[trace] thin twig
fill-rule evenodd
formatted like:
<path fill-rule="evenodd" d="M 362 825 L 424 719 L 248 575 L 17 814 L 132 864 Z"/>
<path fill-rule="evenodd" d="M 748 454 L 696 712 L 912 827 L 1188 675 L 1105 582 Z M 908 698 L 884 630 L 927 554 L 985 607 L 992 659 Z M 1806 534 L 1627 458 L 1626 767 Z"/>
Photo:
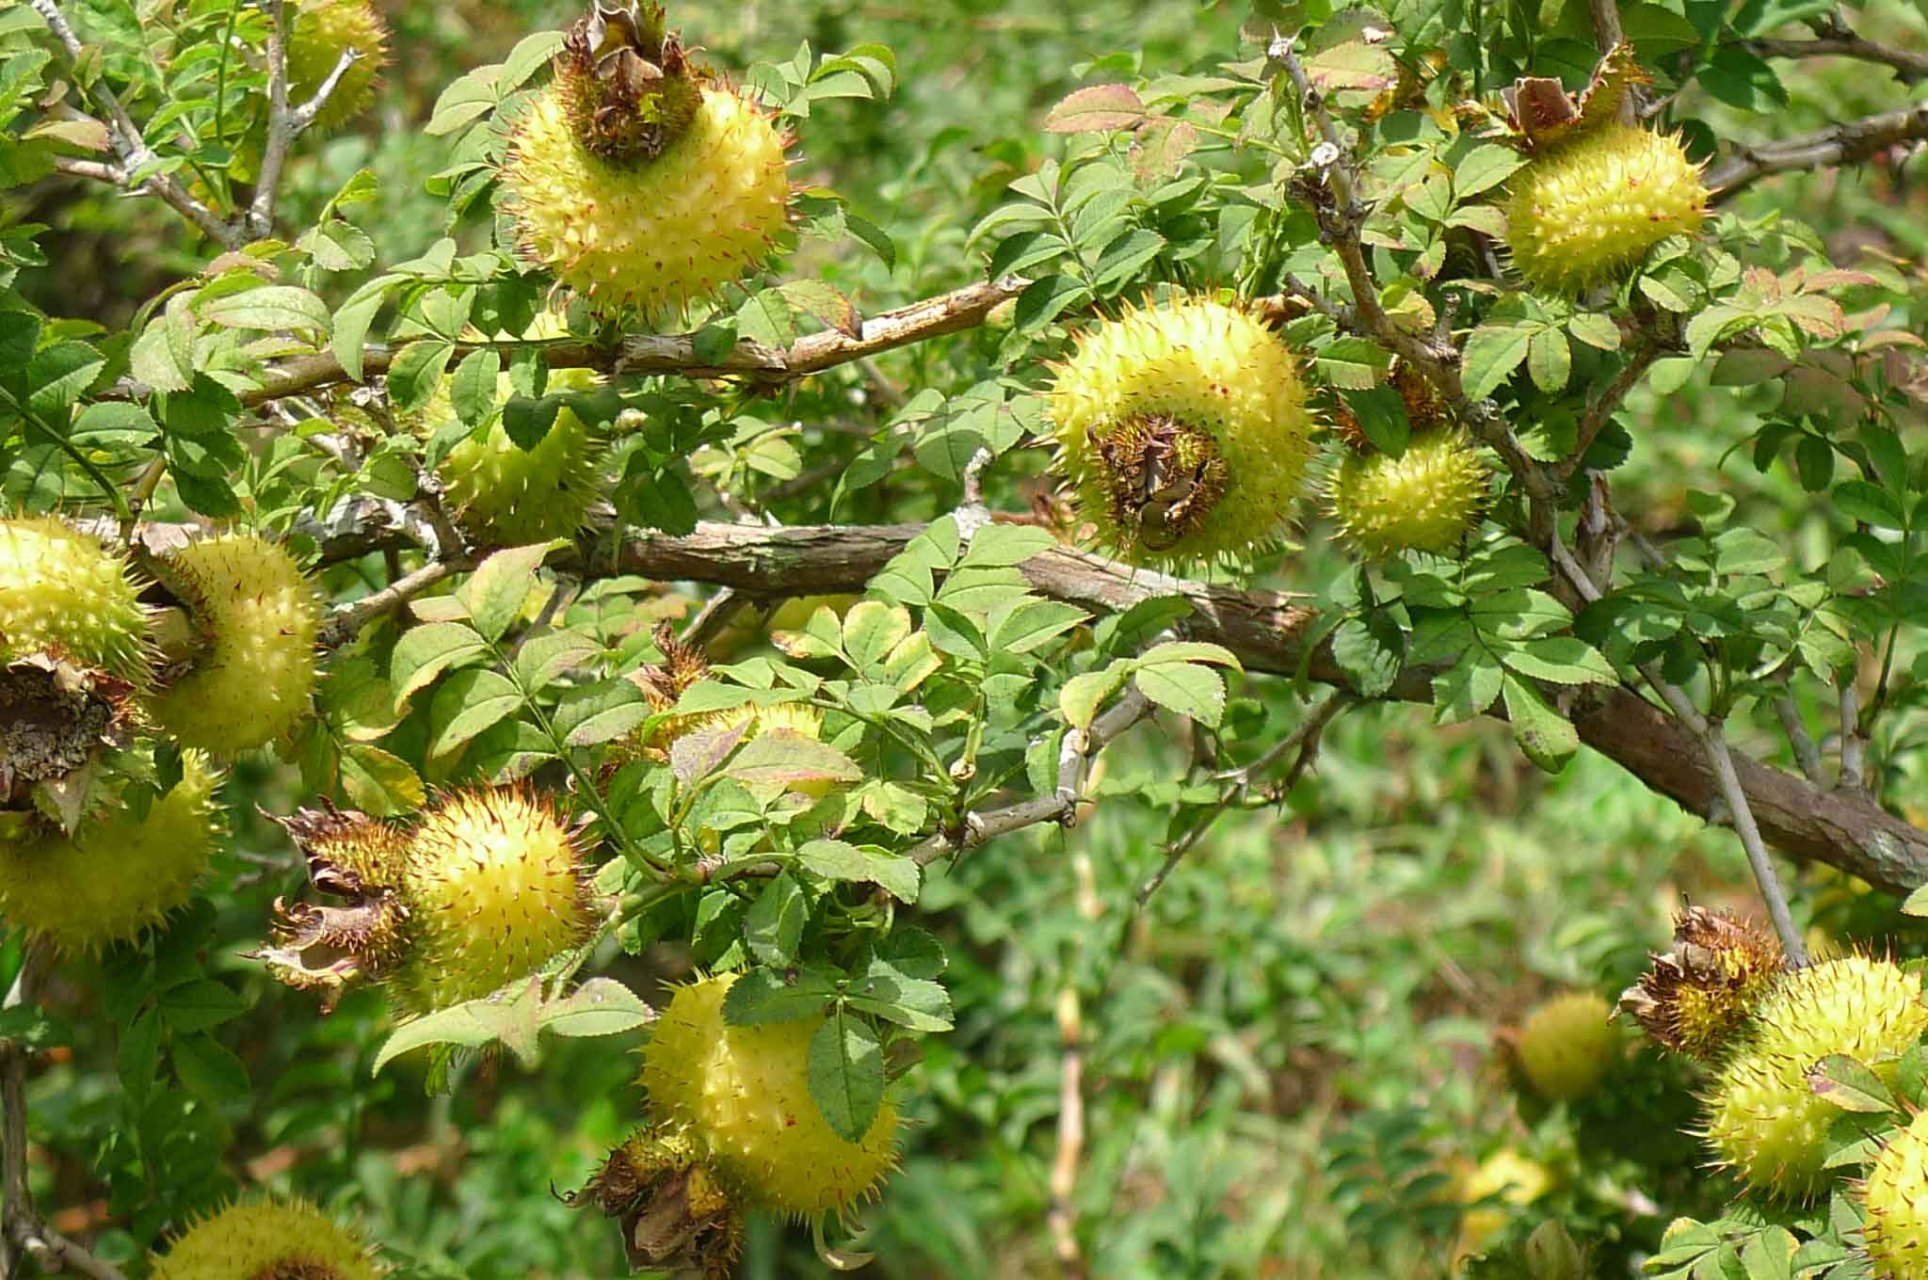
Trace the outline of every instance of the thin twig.
<path fill-rule="evenodd" d="M 1704 743 L 1721 791 L 1727 801 L 1731 823 L 1739 838 L 1788 960 L 1796 967 L 1807 965 L 1807 956 L 1803 939 L 1792 918 L 1784 890 L 1773 866 L 1745 791 L 1741 784 L 1721 726 L 1717 722 L 1710 724 Z"/>
<path fill-rule="evenodd" d="M 1858 791 L 1865 789 L 1865 753 L 1867 741 L 1861 729 L 1859 690 L 1852 675 L 1842 677 L 1839 697 L 1840 739 L 1838 788 Z"/>
<path fill-rule="evenodd" d="M 1928 53 L 1872 42 L 1850 32 L 1845 35 L 1803 40 L 1759 39 L 1749 41 L 1747 46 L 1756 56 L 1792 59 L 1839 57 L 1881 64 L 1893 69 L 1902 84 L 1911 86 L 1928 78 Z"/>
<path fill-rule="evenodd" d="M 1058 778 L 1054 793 L 1003 807 L 966 813 L 954 830 L 940 831 L 914 846 L 907 855 L 920 866 L 928 865 L 948 855 L 969 851 L 998 836 L 1050 821 L 1069 828 L 1076 822 L 1078 806 L 1083 800 L 1090 763 L 1100 749 L 1151 711 L 1151 704 L 1134 686 L 1126 691 L 1116 704 L 1095 720 L 1088 732 L 1074 728 L 1066 732 L 1060 750 Z"/>
<path fill-rule="evenodd" d="M 1784 692 L 1774 698 L 1773 705 L 1803 775 L 1811 782 L 1820 786 L 1827 785 L 1825 765 L 1820 751 L 1804 724 L 1792 694 Z"/>
<path fill-rule="evenodd" d="M 33 1204 L 27 1173 L 28 1120 L 25 1092 L 28 1052 L 17 1041 L 0 1039 L 0 1189 L 5 1239 L 44 1271 L 53 1272 L 69 1269 L 97 1280 L 125 1280 L 123 1273 L 43 1222 Z M 30 941 L 15 980 L 1 1007 L 12 1009 L 34 1000 L 38 984 L 53 956 L 44 943 Z"/>
<path fill-rule="evenodd" d="M 744 339 L 719 359 L 705 359 L 697 354 L 695 335 L 633 335 L 616 346 L 571 342 L 542 344 L 550 368 L 595 368 L 606 372 L 671 374 L 700 379 L 740 377 L 770 388 L 907 345 L 975 327 L 999 304 L 1020 294 L 1031 282 L 1021 277 L 1011 276 L 974 284 L 877 314 L 863 321 L 854 336 L 837 328 L 806 335 L 784 349 Z M 241 396 L 249 407 L 351 381 L 333 352 L 322 352 L 271 365 L 258 388 Z M 363 351 L 364 378 L 387 372 L 396 350 L 373 344 Z M 524 341 L 457 344 L 452 360 L 484 346 L 527 346 Z M 130 383 L 120 389 L 132 395 L 143 390 Z"/>
<path fill-rule="evenodd" d="M 153 164 L 160 158 L 149 148 L 142 133 L 102 75 L 95 75 L 85 91 L 108 117 L 108 137 L 120 161 L 121 185 L 126 186 L 133 176 Z M 128 189 L 153 195 L 174 208 L 208 236 L 228 248 L 237 247 L 243 237 L 169 175 L 153 173 Z M 31 7 L 42 17 L 66 53 L 70 63 L 77 68 L 85 59 L 85 48 L 55 0 L 30 0 Z"/>
<path fill-rule="evenodd" d="M 314 122 L 344 75 L 360 56 L 358 51 L 346 48 L 310 100 L 297 106 L 289 101 L 287 59 L 288 19 L 284 0 L 268 0 L 270 24 L 268 37 L 269 109 L 266 135 L 255 193 L 245 221 L 249 235 L 256 240 L 271 236 L 281 174 L 293 142 Z"/>
<path fill-rule="evenodd" d="M 1589 403 L 1578 424 L 1574 447 L 1569 456 L 1554 468 L 1555 474 L 1563 481 L 1571 476 L 1626 397 L 1645 375 L 1660 353 L 1659 346 L 1647 341 L 1633 352 L 1607 387 Z"/>
<path fill-rule="evenodd" d="M 685 644 L 700 650 L 725 629 L 738 614 L 753 603 L 745 595 L 729 587 L 724 587 L 706 602 L 684 632 L 681 638 Z"/>
<path fill-rule="evenodd" d="M 1083 1280 L 1086 1270 L 1076 1233 L 1077 1219 L 1075 1192 L 1085 1138 L 1084 1107 L 1084 1046 L 1081 1001 L 1073 973 L 1059 990 L 1056 1011 L 1061 1047 L 1059 1106 L 1056 1134 L 1056 1150 L 1049 1181 L 1051 1200 L 1048 1221 L 1061 1274 L 1072 1280 Z M 1081 939 L 1091 931 L 1080 930 Z"/>
<path fill-rule="evenodd" d="M 333 648 L 345 642 L 374 620 L 400 607 L 448 577 L 472 567 L 465 559 L 432 560 L 378 591 L 336 607 L 322 624 L 317 638 L 322 648 Z"/>
<path fill-rule="evenodd" d="M 1335 689 L 1311 709 L 1295 729 L 1246 766 L 1217 775 L 1230 784 L 1182 837 L 1172 842 L 1160 866 L 1141 885 L 1135 895 L 1135 908 L 1144 907 L 1188 854 L 1228 808 L 1245 800 L 1255 778 L 1287 753 L 1296 750 L 1298 754 L 1289 772 L 1276 788 L 1281 796 L 1295 785 L 1317 753 L 1323 731 L 1338 714 L 1358 700 L 1349 690 Z"/>
<path fill-rule="evenodd" d="M 1799 966 L 1807 963 L 1803 941 L 1792 919 L 1784 889 L 1769 856 L 1747 792 L 1742 785 L 1720 719 L 1703 715 L 1684 691 L 1661 675 L 1657 665 L 1649 662 L 1639 669 L 1676 716 L 1696 733 L 1715 777 L 1729 823 L 1739 837 L 1759 890 L 1790 963 Z M 1548 546 L 1558 567 L 1582 597 L 1593 603 L 1601 597 L 1598 589 L 1564 548 L 1555 531 Z"/>

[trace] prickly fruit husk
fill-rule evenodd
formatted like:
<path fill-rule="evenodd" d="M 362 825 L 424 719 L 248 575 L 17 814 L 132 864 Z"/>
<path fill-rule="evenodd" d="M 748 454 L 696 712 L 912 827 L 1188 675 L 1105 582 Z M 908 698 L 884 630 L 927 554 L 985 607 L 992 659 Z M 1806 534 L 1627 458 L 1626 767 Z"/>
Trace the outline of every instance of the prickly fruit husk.
<path fill-rule="evenodd" d="M 1680 140 L 1630 125 L 1611 123 L 1582 131 L 1521 170 L 1512 180 L 1507 239 L 1514 265 L 1532 288 L 1555 294 L 1574 294 L 1616 277 L 1638 262 L 1654 245 L 1669 236 L 1696 232 L 1706 215 L 1708 194 L 1701 182 L 1699 166 L 1688 160 Z"/>
<path fill-rule="evenodd" d="M 787 224 L 790 193 L 784 137 L 768 114 L 734 89 L 709 81 L 662 31 L 660 10 L 652 5 L 619 22 L 601 8 L 571 32 L 550 87 L 535 96 L 515 125 L 501 175 L 505 206 L 517 222 L 520 251 L 602 312 L 656 318 L 679 312 L 766 264 Z"/>
<path fill-rule="evenodd" d="M 1624 1042 L 1607 1001 L 1591 993 L 1575 992 L 1556 997 L 1535 1008 L 1522 1025 L 1515 1047 L 1521 1069 L 1536 1092 L 1551 1100 L 1573 1100 L 1591 1093 L 1621 1059 Z"/>
<path fill-rule="evenodd" d="M 1863 1244 L 1875 1280 L 1910 1280 L 1921 1275 L 1928 1260 L 1928 1112 L 1921 1112 L 1904 1128 L 1893 1134 L 1869 1171 L 1860 1191 L 1864 1209 Z"/>
<path fill-rule="evenodd" d="M 182 758 L 182 776 L 166 794 L 150 800 L 143 814 L 123 803 L 104 804 L 81 822 L 70 838 L 43 826 L 24 839 L 0 842 L 0 919 L 43 936 L 67 952 L 93 952 L 117 942 L 131 940 L 185 902 L 212 857 L 220 830 L 213 798 L 218 779 L 200 754 L 188 751 Z"/>
<path fill-rule="evenodd" d="M 1181 299 L 1129 311 L 1082 334 L 1071 357 L 1059 367 L 1046 406 L 1061 449 L 1061 466 L 1076 490 L 1081 516 L 1095 527 L 1101 541 L 1125 559 L 1148 564 L 1205 561 L 1252 552 L 1278 540 L 1302 486 L 1312 452 L 1312 422 L 1293 353 L 1256 316 L 1206 299 Z"/>
<path fill-rule="evenodd" d="M 632 1268 L 699 1274 L 705 1280 L 728 1280 L 744 1236 L 742 1212 L 709 1167 L 706 1153 L 687 1129 L 659 1128 L 641 1130 L 612 1151 L 600 1170 L 567 1202 L 577 1207 L 593 1207 L 619 1221 L 626 1258 Z"/>
<path fill-rule="evenodd" d="M 381 12 L 371 0 L 302 0 L 294 9 L 287 42 L 288 100 L 296 108 L 312 100 L 346 51 L 352 50 L 359 56 L 343 73 L 309 128 L 325 133 L 336 130 L 366 110 L 373 102 L 382 65 L 385 61 L 389 34 Z"/>
<path fill-rule="evenodd" d="M 189 544 L 169 557 L 162 572 L 177 595 L 188 605 L 201 645 L 184 672 L 155 695 L 150 708 L 156 722 L 181 745 L 227 757 L 283 738 L 309 716 L 316 675 L 315 645 L 320 619 L 318 598 L 291 556 L 282 547 L 251 534 L 229 534 Z"/>
<path fill-rule="evenodd" d="M 1690 907 L 1677 918 L 1673 946 L 1667 953 L 1654 955 L 1648 972 L 1621 996 L 1620 1004 L 1660 1045 L 1711 1062 L 1741 1029 L 1767 991 L 1785 970 L 1785 958 L 1777 941 L 1764 930 L 1729 913 Z"/>
<path fill-rule="evenodd" d="M 275 902 L 276 923 L 270 945 L 255 953 L 275 978 L 294 989 L 320 991 L 324 1010 L 331 1009 L 348 987 L 384 977 L 401 963 L 407 946 L 409 913 L 402 894 L 409 846 L 407 831 L 359 812 L 329 808 L 300 811 L 282 822 L 304 857 L 311 885 L 320 901 Z"/>
<path fill-rule="evenodd" d="M 1450 554 L 1473 528 L 1487 496 L 1489 471 L 1479 452 L 1463 432 L 1448 430 L 1416 436 L 1398 457 L 1380 453 L 1350 454 L 1341 460 L 1328 483 L 1328 506 L 1342 536 L 1368 556 L 1382 556 L 1406 550 Z"/>
<path fill-rule="evenodd" d="M 807 1218 L 847 1208 L 872 1193 L 895 1162 L 896 1110 L 886 1098 L 860 1142 L 849 1142 L 829 1127 L 809 1089 L 809 1046 L 824 1019 L 820 1016 L 752 1026 L 727 1026 L 722 1006 L 736 975 L 720 975 L 680 988 L 655 1024 L 645 1052 L 642 1080 L 658 1123 L 684 1126 L 708 1149 L 718 1175 L 749 1204 Z"/>
<path fill-rule="evenodd" d="M 1787 973 L 1768 993 L 1756 1011 L 1747 1038 L 1733 1048 L 1707 1098 L 1706 1138 L 1715 1154 L 1753 1188 L 1782 1199 L 1808 1199 L 1825 1188 L 1832 1172 L 1822 1167 L 1829 1149 L 1828 1131 L 1842 1111 L 1812 1089 L 1808 1073 L 1827 1056 L 1845 1053 L 1892 1081 L 1895 1061 L 1928 1030 L 1928 1002 L 1923 1001 L 1920 978 L 1887 961 L 1851 956 Z"/>
<path fill-rule="evenodd" d="M 504 787 L 447 794 L 430 809 L 411 837 L 405 863 L 403 897 L 409 917 L 407 952 L 392 980 L 397 1003 L 407 1013 L 423 1013 L 490 994 L 513 980 L 533 974 L 559 953 L 583 943 L 593 930 L 597 913 L 576 836 L 553 809 L 526 790 Z"/>
<path fill-rule="evenodd" d="M 122 557 L 107 550 L 99 541 L 53 518 L 0 520 L 0 666 L 43 652 L 83 668 L 101 671 L 121 681 L 137 685 L 145 678 L 148 655 L 146 641 L 147 612 L 138 600 L 140 588 Z"/>
<path fill-rule="evenodd" d="M 376 1280 L 387 1270 L 375 1262 L 364 1245 L 330 1217 L 306 1203 L 262 1200 L 235 1204 L 193 1225 L 164 1255 L 154 1260 L 153 1280 Z"/>
<path fill-rule="evenodd" d="M 498 418 L 479 439 L 467 437 L 452 446 L 436 468 L 449 505 L 469 535 L 484 545 L 515 546 L 571 536 L 585 525 L 589 509 L 599 493 L 601 449 L 598 440 L 567 404 L 560 406 L 546 434 L 529 449 L 518 444 Z M 456 420 L 446 378 L 424 410 L 424 425 L 433 429 Z M 596 375 L 586 370 L 557 370 L 550 375 L 549 391 L 588 391 L 597 384 Z M 509 378 L 501 377 L 498 400 L 509 398 Z"/>

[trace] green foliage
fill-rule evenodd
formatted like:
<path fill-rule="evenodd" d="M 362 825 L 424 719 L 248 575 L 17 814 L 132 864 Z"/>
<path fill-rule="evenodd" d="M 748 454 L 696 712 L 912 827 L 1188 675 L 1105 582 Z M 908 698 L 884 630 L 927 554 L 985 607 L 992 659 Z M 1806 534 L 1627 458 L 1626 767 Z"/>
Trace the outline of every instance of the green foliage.
<path fill-rule="evenodd" d="M 0 13 L 0 514 L 59 514 L 145 558 L 216 524 L 285 542 L 326 601 L 319 686 L 294 740 L 235 760 L 222 792 L 229 836 L 192 904 L 102 956 L 62 955 L 0 920 L 0 1069 L 25 1082 L 27 1130 L 0 1135 L 35 1202 L 7 1207 L 11 1244 L 43 1219 L 134 1277 L 186 1224 L 245 1189 L 304 1194 L 363 1227 L 404 1276 L 614 1276 L 639 1243 L 559 1201 L 650 1116 L 632 1053 L 675 981 L 734 971 L 723 1014 L 733 1026 L 809 1022 L 808 1100 L 843 1141 L 865 1136 L 887 1101 L 905 1115 L 900 1172 L 850 1221 L 746 1223 L 743 1275 L 805 1274 L 870 1251 L 880 1274 L 1314 1275 L 1862 1276 L 1856 1175 L 1928 1093 L 1922 1048 L 1876 1063 L 1824 1052 L 1805 1077 L 1831 1117 L 1825 1195 L 1793 1207 L 1743 1199 L 1700 1172 L 1695 1068 L 1648 1045 L 1560 1104 L 1507 1088 L 1511 1025 L 1553 988 L 1612 994 L 1634 980 L 1676 901 L 1753 893 L 1748 853 L 1705 817 L 1905 891 L 1928 873 L 1891 818 L 1921 819 L 1924 676 L 1923 248 L 1912 123 L 1873 148 L 1777 152 L 1776 139 L 1902 106 L 1925 20 L 1899 5 L 1623 3 L 1617 17 L 1646 82 L 1633 100 L 1722 186 L 1701 232 L 1667 237 L 1572 297 L 1535 293 L 1505 259 L 1508 199 L 1572 89 L 1607 113 L 1627 86 L 1584 5 L 1074 4 L 679 6 L 669 23 L 798 139 L 785 256 L 648 327 L 561 292 L 527 253 L 496 176 L 575 14 L 545 4 L 398 6 L 375 113 L 342 131 L 293 136 L 273 105 L 275 5 L 74 2 Z M 1088 517 L 1060 502 L 1046 390 L 1078 331 L 1139 301 L 1196 295 L 1250 308 L 1292 348 L 1327 449 L 1396 453 L 1446 419 L 1497 459 L 1494 497 L 1455 549 L 1352 562 L 1310 502 L 1280 513 L 1298 541 L 1170 577 L 1089 554 Z M 253 950 L 288 921 L 363 927 L 339 870 L 292 854 L 282 824 L 409 818 L 454 787 L 526 787 L 580 825 L 595 935 L 485 998 L 400 1020 L 330 932 L 333 1008 L 273 984 Z M 596 497 L 579 538 L 496 546 L 437 478 L 467 441 L 538 448 L 564 422 L 596 441 L 579 478 Z M 1917 955 L 1921 906 L 1825 868 L 1794 882 L 1799 926 Z M 165 792 L 182 758 L 144 715 L 121 711 L 61 795 Z M 148 588 L 152 679 L 165 688 L 205 645 L 190 604 Z M 0 755 L 0 845 L 30 821 L 25 767 Z M 1844 63 L 1794 56 L 1786 42 L 1850 39 L 1878 48 Z M 1737 800 L 1710 785 L 1729 746 L 1743 756 Z M 1181 502 L 1185 479 L 1152 468 L 1149 497 Z M 27 716 L 0 743 L 30 763 Z M 849 593 L 783 620 L 785 601 Z"/>

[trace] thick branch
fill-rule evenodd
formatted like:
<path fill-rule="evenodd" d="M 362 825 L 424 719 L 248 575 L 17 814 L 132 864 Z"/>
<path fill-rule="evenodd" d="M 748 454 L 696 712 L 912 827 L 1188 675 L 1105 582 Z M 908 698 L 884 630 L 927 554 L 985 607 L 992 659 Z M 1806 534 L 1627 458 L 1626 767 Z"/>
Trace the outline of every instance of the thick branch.
<path fill-rule="evenodd" d="M 1704 182 L 1715 199 L 1726 199 L 1762 178 L 1773 174 L 1864 162 L 1891 146 L 1928 139 L 1928 102 L 1907 108 L 1834 125 L 1812 133 L 1751 146 L 1737 146 L 1733 155 L 1710 170 Z"/>
<path fill-rule="evenodd" d="M 1017 296 L 1030 283 L 1019 276 L 978 283 L 878 314 L 858 324 L 855 334 L 834 329 L 804 336 L 786 348 L 776 349 L 745 339 L 718 362 L 698 356 L 694 335 L 639 335 L 626 338 L 618 348 L 581 343 L 552 344 L 545 351 L 552 368 L 587 367 L 609 372 L 675 374 L 695 378 L 743 377 L 767 384 L 781 384 L 906 345 L 980 325 L 991 309 Z M 271 369 L 262 387 L 242 396 L 251 407 L 350 380 L 332 352 L 287 360 Z M 364 376 L 386 373 L 395 352 L 378 344 L 364 352 Z M 456 360 L 476 345 L 458 344 Z"/>
<path fill-rule="evenodd" d="M 813 594 L 860 590 L 923 526 L 767 528 L 703 523 L 687 537 L 643 533 L 623 546 L 615 570 L 655 578 L 727 585 L 762 594 Z M 1313 681 L 1346 688 L 1347 679 L 1324 645 L 1307 656 L 1304 641 L 1319 619 L 1317 612 L 1281 592 L 1241 591 L 1191 582 L 1063 548 L 1046 551 L 1021 567 L 1039 593 L 1102 612 L 1118 612 L 1149 598 L 1178 595 L 1194 603 L 1187 634 L 1226 645 L 1252 670 L 1296 675 L 1303 660 Z M 1797 859 L 1822 861 L 1889 889 L 1908 890 L 1928 881 L 1928 834 L 1883 811 L 1865 794 L 1819 789 L 1804 779 L 1734 752 L 1733 769 L 1765 840 Z M 1692 729 L 1627 688 L 1617 688 L 1575 707 L 1572 718 L 1583 742 L 1622 765 L 1651 788 L 1705 819 L 1723 820 L 1730 811 L 1703 744 Z M 1391 696 L 1422 701 L 1430 699 L 1430 681 L 1422 671 L 1403 675 Z"/>

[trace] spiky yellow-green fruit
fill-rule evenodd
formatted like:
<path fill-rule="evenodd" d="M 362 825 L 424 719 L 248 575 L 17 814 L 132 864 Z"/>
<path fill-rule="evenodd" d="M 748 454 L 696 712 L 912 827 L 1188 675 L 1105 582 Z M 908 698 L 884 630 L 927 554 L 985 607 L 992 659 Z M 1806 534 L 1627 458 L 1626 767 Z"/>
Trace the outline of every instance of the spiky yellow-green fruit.
<path fill-rule="evenodd" d="M 1887 961 L 1852 955 L 1788 973 L 1768 992 L 1756 1012 L 1748 1035 L 1727 1058 L 1706 1101 L 1706 1137 L 1715 1154 L 1753 1188 L 1778 1197 L 1803 1200 L 1823 1190 L 1832 1172 L 1822 1167 L 1828 1151 L 1828 1129 L 1843 1112 L 1812 1089 L 1808 1072 L 1829 1055 L 1845 1053 L 1892 1081 L 1895 1061 L 1928 1031 L 1928 1003 L 1923 1000 L 1920 978 Z"/>
<path fill-rule="evenodd" d="M 1061 449 L 1061 465 L 1075 488 L 1081 517 L 1095 526 L 1102 541 L 1124 558 L 1147 564 L 1209 560 L 1259 549 L 1280 536 L 1302 487 L 1312 452 L 1312 424 L 1294 355 L 1271 329 L 1244 310 L 1201 298 L 1183 298 L 1129 311 L 1082 334 L 1070 358 L 1059 367 L 1045 406 Z"/>
<path fill-rule="evenodd" d="M 1637 984 L 1623 993 L 1619 1004 L 1659 1043 L 1676 1051 L 1711 1062 L 1738 1033 L 1785 968 L 1785 958 L 1777 941 L 1767 931 L 1730 913 L 1689 907 L 1677 917 L 1672 949 L 1652 956 L 1652 964 Z"/>
<path fill-rule="evenodd" d="M 562 951 L 583 943 L 595 927 L 594 901 L 575 835 L 552 808 L 524 789 L 503 787 L 446 794 L 429 810 L 410 840 L 402 880 L 402 898 L 408 911 L 408 951 L 393 979 L 397 1001 L 406 1012 L 423 1013 L 487 995 L 516 979 L 530 975 Z"/>
<path fill-rule="evenodd" d="M 750 1204 L 803 1217 L 844 1209 L 871 1193 L 895 1162 L 896 1110 L 886 1097 L 860 1142 L 847 1141 L 828 1125 L 809 1089 L 809 1046 L 823 1016 L 749 1026 L 726 1025 L 723 1002 L 737 975 L 719 975 L 680 988 L 653 1027 L 644 1055 L 642 1081 L 658 1122 L 686 1126 L 710 1152 L 717 1174 Z"/>
<path fill-rule="evenodd" d="M 213 799 L 218 779 L 200 753 L 185 753 L 182 777 L 165 795 L 153 800 L 143 815 L 121 805 L 103 806 L 84 819 L 70 838 L 43 827 L 27 839 L 0 842 L 0 919 L 40 935 L 67 951 L 92 952 L 116 942 L 132 939 L 186 901 L 213 854 L 220 829 Z"/>
<path fill-rule="evenodd" d="M 98 540 L 50 517 L 0 520 L 0 666 L 40 652 L 64 658 L 78 666 L 103 671 L 117 679 L 138 684 L 145 676 L 147 613 L 139 601 L 139 588 L 122 557 L 107 550 Z"/>
<path fill-rule="evenodd" d="M 470 535 L 486 545 L 524 545 L 572 535 L 581 528 L 598 493 L 600 444 L 570 407 L 562 405 L 545 435 L 531 448 L 523 449 L 497 419 L 481 439 L 464 438 L 451 448 L 436 468 L 450 506 Z M 591 390 L 599 381 L 593 371 L 554 370 L 547 385 L 550 392 Z M 422 414 L 426 425 L 433 428 L 456 420 L 446 378 Z M 511 392 L 506 374 L 501 378 L 497 398 L 505 401 Z"/>
<path fill-rule="evenodd" d="M 593 41 L 580 38 L 581 24 L 556 62 L 557 79 L 533 99 L 515 124 L 501 175 L 505 207 L 516 220 L 520 250 L 604 313 L 671 314 L 760 268 L 771 258 L 787 222 L 790 196 L 785 139 L 769 114 L 734 89 L 704 79 L 672 43 L 664 44 L 659 13 L 639 48 L 617 39 L 618 24 L 598 25 Z M 664 88 L 612 101 L 623 64 L 658 68 L 646 83 Z"/>
<path fill-rule="evenodd" d="M 298 107 L 310 101 L 333 72 L 344 52 L 351 51 L 358 55 L 341 76 L 309 128 L 329 133 L 365 111 L 374 99 L 377 81 L 387 50 L 388 30 L 379 8 L 370 0 L 300 0 L 293 13 L 286 49 L 289 103 Z"/>
<path fill-rule="evenodd" d="M 1915 1280 L 1928 1264 L 1928 1111 L 1924 1111 L 1891 1137 L 1870 1170 L 1860 1191 L 1865 1215 L 1863 1238 L 1865 1252 L 1875 1280 Z"/>
<path fill-rule="evenodd" d="M 317 596 L 291 556 L 280 546 L 252 534 L 236 533 L 195 542 L 169 556 L 162 573 L 188 607 L 201 645 L 186 671 L 155 695 L 150 708 L 157 723 L 179 744 L 219 755 L 231 755 L 281 739 L 309 716 L 316 675 L 315 643 L 321 617 Z"/>
<path fill-rule="evenodd" d="M 1700 167 L 1687 159 L 1680 139 L 1617 123 L 1586 130 L 1520 170 L 1511 181 L 1507 239 L 1514 265 L 1531 287 L 1558 294 L 1572 294 L 1621 274 L 1665 237 L 1696 232 L 1706 215 L 1708 194 L 1701 181 Z"/>
<path fill-rule="evenodd" d="M 1463 432 L 1447 430 L 1414 437 L 1400 456 L 1377 453 L 1347 455 L 1335 470 L 1328 485 L 1328 506 L 1342 536 L 1368 556 L 1382 556 L 1405 550 L 1450 554 L 1475 524 L 1487 494 L 1489 471 L 1479 452 Z"/>
<path fill-rule="evenodd" d="M 1612 1020 L 1613 1010 L 1606 1000 L 1592 993 L 1576 992 L 1558 996 L 1539 1005 L 1523 1023 L 1516 1047 L 1521 1068 L 1536 1092 L 1551 1100 L 1572 1100 L 1592 1092 L 1620 1058 L 1624 1041 Z"/>
<path fill-rule="evenodd" d="M 154 1260 L 153 1280 L 376 1280 L 387 1270 L 377 1264 L 362 1243 L 330 1217 L 308 1203 L 260 1200 L 234 1204 L 192 1226 L 164 1255 Z"/>

